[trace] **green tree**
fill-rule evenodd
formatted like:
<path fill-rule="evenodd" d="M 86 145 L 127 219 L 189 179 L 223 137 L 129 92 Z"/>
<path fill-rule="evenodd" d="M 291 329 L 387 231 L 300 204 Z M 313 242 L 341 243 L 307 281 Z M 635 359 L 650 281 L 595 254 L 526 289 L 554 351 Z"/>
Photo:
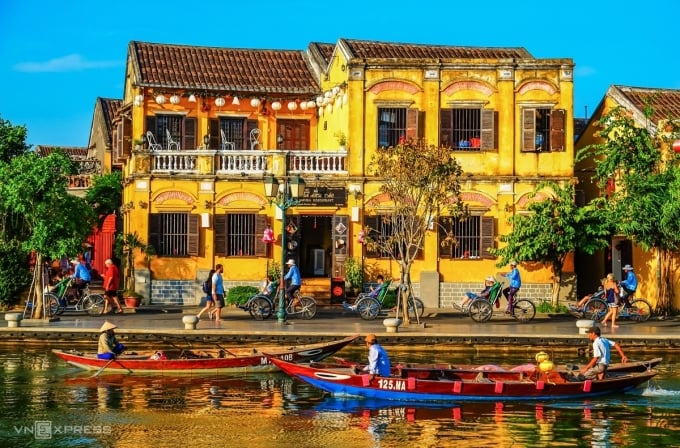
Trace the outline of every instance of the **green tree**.
<path fill-rule="evenodd" d="M 9 163 L 0 163 L 0 217 L 5 221 L 12 220 L 13 226 L 2 226 L 0 238 L 5 241 L 16 240 L 25 252 L 36 251 L 36 267 L 42 266 L 44 257 L 55 258 L 81 250 L 82 243 L 91 230 L 96 221 L 93 211 L 83 199 L 67 193 L 67 176 L 73 172 L 72 162 L 61 152 L 57 151 L 43 158 L 31 153 L 13 157 Z M 37 306 L 33 317 L 39 317 L 42 310 L 42 300 L 36 300 Z M 37 282 L 35 290 L 38 298 L 42 297 L 42 282 Z"/>
<path fill-rule="evenodd" d="M 13 126 L 10 122 L 5 120 L 0 115 L 0 162 L 8 162 L 14 157 L 26 154 L 31 147 L 25 143 L 27 134 L 27 130 L 25 126 Z"/>
<path fill-rule="evenodd" d="M 117 214 L 122 204 L 122 175 L 120 171 L 115 171 L 110 173 L 99 176 L 94 176 L 91 187 L 87 191 L 85 195 L 85 200 L 93 209 L 96 215 L 102 219 L 111 214 Z"/>
<path fill-rule="evenodd" d="M 554 182 L 545 182 L 538 185 L 534 191 L 534 197 L 540 192 L 546 192 L 550 197 L 543 200 L 532 202 L 528 205 L 529 215 L 514 215 L 510 220 L 513 229 L 511 233 L 500 236 L 500 241 L 506 245 L 499 249 L 492 249 L 492 253 L 500 258 L 498 267 L 507 265 L 510 260 L 540 262 L 551 266 L 553 273 L 553 290 L 551 302 L 554 307 L 559 306 L 559 293 L 561 285 L 564 262 L 569 253 L 579 250 L 592 255 L 596 250 L 606 247 L 610 240 L 612 230 L 604 210 L 597 206 L 577 207 L 574 201 L 574 187 L 571 183 L 561 186 Z"/>
<path fill-rule="evenodd" d="M 429 226 L 441 214 L 451 219 L 461 219 L 467 215 L 467 210 L 460 198 L 462 168 L 448 148 L 407 141 L 404 145 L 377 149 L 369 165 L 369 172 L 381 182 L 380 191 L 390 199 L 389 210 L 373 210 L 382 217 L 391 230 L 390 235 L 381 235 L 373 229 L 368 229 L 365 244 L 368 249 L 387 254 L 400 265 L 400 280 L 408 296 L 413 294 L 410 274 L 412 265 L 418 254 L 423 248 L 424 239 Z M 401 305 L 403 312 L 404 325 L 409 323 L 406 301 L 402 300 Z M 446 242 L 450 244 L 455 242 L 451 236 Z M 370 203 L 367 208 L 371 209 Z"/>
<path fill-rule="evenodd" d="M 654 313 L 668 316 L 672 311 L 671 301 L 674 294 L 672 280 L 672 267 L 673 255 L 680 247 L 680 156 L 670 150 L 671 142 L 680 135 L 680 127 L 676 121 L 669 120 L 663 132 L 658 132 L 650 120 L 654 111 L 648 104 L 644 109 L 646 121 L 642 127 L 635 121 L 629 111 L 621 107 L 613 109 L 598 121 L 599 135 L 604 139 L 604 143 L 591 145 L 578 152 L 577 160 L 593 157 L 595 165 L 595 178 L 603 192 L 609 178 L 616 182 L 616 190 L 598 198 L 593 202 L 609 210 L 608 217 L 618 233 L 630 239 L 647 251 L 658 251 L 661 277 L 660 293 Z"/>

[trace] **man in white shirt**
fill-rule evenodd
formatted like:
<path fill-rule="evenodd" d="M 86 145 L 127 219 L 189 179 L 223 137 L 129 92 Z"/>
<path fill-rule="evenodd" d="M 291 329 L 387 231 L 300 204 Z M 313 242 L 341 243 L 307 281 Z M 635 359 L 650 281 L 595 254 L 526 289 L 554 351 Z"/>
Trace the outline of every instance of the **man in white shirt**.
<path fill-rule="evenodd" d="M 581 369 L 581 374 L 578 379 L 603 379 L 610 363 L 611 347 L 614 347 L 620 355 L 623 363 L 627 363 L 627 358 L 619 344 L 609 340 L 600 336 L 601 332 L 599 327 L 594 326 L 589 329 L 588 336 L 593 345 L 593 356 L 589 363 Z"/>

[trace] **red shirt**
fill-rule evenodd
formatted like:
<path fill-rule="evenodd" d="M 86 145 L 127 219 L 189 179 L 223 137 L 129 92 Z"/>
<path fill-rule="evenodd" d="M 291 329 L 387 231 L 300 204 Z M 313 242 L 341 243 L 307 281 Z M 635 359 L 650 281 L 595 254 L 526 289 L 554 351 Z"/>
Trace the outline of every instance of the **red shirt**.
<path fill-rule="evenodd" d="M 104 277 L 104 283 L 103 283 L 105 291 L 117 291 L 119 287 L 120 276 L 118 268 L 113 264 L 112 264 L 107 267 Z"/>

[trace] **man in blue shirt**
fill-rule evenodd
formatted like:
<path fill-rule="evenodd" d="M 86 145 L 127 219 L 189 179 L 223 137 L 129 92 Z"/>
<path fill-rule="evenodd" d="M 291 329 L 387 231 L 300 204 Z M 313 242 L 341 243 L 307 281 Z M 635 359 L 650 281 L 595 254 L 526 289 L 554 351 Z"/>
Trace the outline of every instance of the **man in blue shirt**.
<path fill-rule="evenodd" d="M 70 278 L 74 280 L 77 291 L 78 298 L 82 297 L 82 292 L 86 286 L 90 283 L 91 277 L 90 270 L 87 269 L 86 262 L 84 258 L 80 258 L 79 260 L 75 260 L 76 264 L 75 269 L 73 274 Z"/>
<path fill-rule="evenodd" d="M 623 268 L 623 270 L 626 274 L 626 278 L 622 281 L 620 283 L 621 288 L 623 289 L 623 293 L 621 297 L 622 301 L 626 302 L 625 301 L 629 296 L 634 295 L 638 285 L 637 279 L 633 271 L 633 267 L 629 264 L 626 264 Z"/>
<path fill-rule="evenodd" d="M 287 301 L 289 301 L 293 296 L 295 292 L 301 288 L 301 277 L 299 269 L 296 264 L 295 260 L 289 259 L 285 264 L 290 268 L 283 279 L 290 282 L 285 291 Z M 299 305 L 299 303 L 293 303 L 293 307 Z"/>
<path fill-rule="evenodd" d="M 368 346 L 369 351 L 368 358 L 369 364 L 360 371 L 367 372 L 370 374 L 372 379 L 376 376 L 387 377 L 391 376 L 391 366 L 389 358 L 384 348 L 379 345 L 375 334 L 368 334 L 365 339 L 365 341 Z"/>
<path fill-rule="evenodd" d="M 506 310 L 506 314 L 513 314 L 514 297 L 516 293 L 521 287 L 521 279 L 520 274 L 517 268 L 517 262 L 513 260 L 510 263 L 511 270 L 508 274 L 504 275 L 509 279 L 510 285 L 503 290 L 503 294 L 508 302 L 508 306 Z"/>

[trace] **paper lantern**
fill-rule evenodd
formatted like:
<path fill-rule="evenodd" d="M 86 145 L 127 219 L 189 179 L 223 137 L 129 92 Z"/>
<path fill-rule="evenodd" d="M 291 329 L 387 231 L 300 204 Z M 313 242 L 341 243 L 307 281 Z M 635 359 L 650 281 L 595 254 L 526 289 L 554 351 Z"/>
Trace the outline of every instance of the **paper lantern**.
<path fill-rule="evenodd" d="M 161 94 L 156 96 L 155 100 L 157 104 L 164 104 L 166 101 L 165 96 Z"/>
<path fill-rule="evenodd" d="M 275 101 L 271 103 L 271 105 L 272 109 L 276 111 L 280 110 L 282 106 L 280 102 L 279 101 Z"/>
<path fill-rule="evenodd" d="M 215 104 L 217 107 L 221 107 L 225 105 L 226 101 L 225 100 L 223 97 L 217 97 L 215 100 Z"/>
<path fill-rule="evenodd" d="M 297 104 L 293 101 L 289 102 L 288 102 L 287 106 L 289 111 L 295 111 L 297 108 Z"/>
<path fill-rule="evenodd" d="M 252 98 L 250 102 L 250 105 L 254 108 L 255 108 L 259 107 L 260 103 L 260 100 L 257 98 Z"/>
<path fill-rule="evenodd" d="M 176 94 L 173 94 L 170 98 L 170 103 L 174 105 L 176 105 L 180 103 L 180 96 Z"/>

